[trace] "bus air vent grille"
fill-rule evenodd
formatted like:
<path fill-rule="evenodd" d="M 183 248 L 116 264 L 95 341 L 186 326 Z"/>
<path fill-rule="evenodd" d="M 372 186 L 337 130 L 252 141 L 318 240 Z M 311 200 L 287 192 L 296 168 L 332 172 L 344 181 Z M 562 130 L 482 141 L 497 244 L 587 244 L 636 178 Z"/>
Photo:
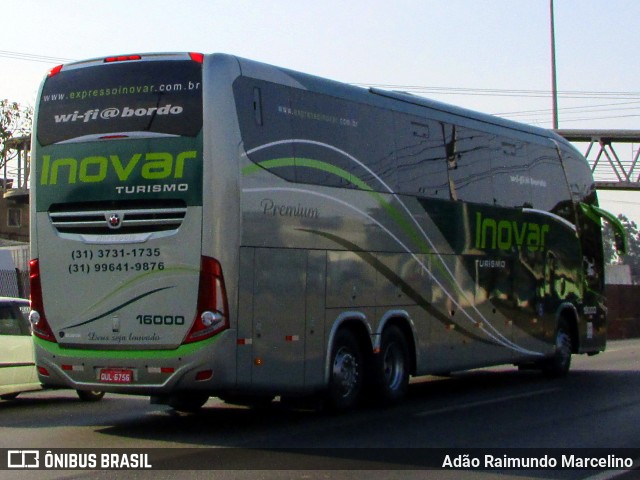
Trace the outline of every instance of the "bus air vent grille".
<path fill-rule="evenodd" d="M 82 208 L 77 206 L 67 205 L 72 208 L 52 208 L 49 212 L 49 217 L 52 225 L 58 233 L 89 235 L 117 235 L 139 233 L 150 233 L 168 231 L 177 231 L 184 220 L 187 210 L 186 206 L 164 205 L 152 208 L 142 205 L 103 205 L 104 208 L 94 208 L 100 205 L 87 204 Z"/>

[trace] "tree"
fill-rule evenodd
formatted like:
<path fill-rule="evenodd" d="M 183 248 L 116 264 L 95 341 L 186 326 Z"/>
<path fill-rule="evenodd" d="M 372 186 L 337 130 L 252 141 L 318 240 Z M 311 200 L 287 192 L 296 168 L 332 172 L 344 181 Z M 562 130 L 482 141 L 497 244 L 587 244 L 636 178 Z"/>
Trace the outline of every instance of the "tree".
<path fill-rule="evenodd" d="M 5 164 L 17 155 L 17 151 L 13 151 L 7 145 L 7 141 L 13 138 L 29 135 L 31 131 L 33 119 L 33 108 L 22 106 L 16 102 L 11 102 L 7 99 L 0 101 L 0 168 L 4 167 Z"/>
<path fill-rule="evenodd" d="M 619 213 L 618 218 L 622 224 L 627 235 L 628 251 L 626 255 L 620 256 L 615 252 L 612 229 L 608 222 L 603 222 L 604 261 L 608 264 L 622 264 L 631 266 L 631 272 L 633 277 L 640 277 L 640 231 L 637 224 L 624 215 Z"/>
<path fill-rule="evenodd" d="M 603 222 L 602 236 L 603 242 L 604 263 L 607 265 L 616 265 L 620 263 L 620 259 L 619 259 L 614 247 L 614 240 L 612 228 L 608 222 Z"/>

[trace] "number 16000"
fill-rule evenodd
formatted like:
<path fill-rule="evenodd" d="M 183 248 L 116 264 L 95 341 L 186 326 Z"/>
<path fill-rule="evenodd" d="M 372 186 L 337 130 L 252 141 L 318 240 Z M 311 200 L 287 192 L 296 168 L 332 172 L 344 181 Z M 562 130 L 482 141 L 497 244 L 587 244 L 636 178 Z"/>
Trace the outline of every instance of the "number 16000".
<path fill-rule="evenodd" d="M 185 321 L 184 316 L 176 315 L 177 316 L 169 315 L 138 315 L 136 318 L 141 325 L 184 325 Z"/>

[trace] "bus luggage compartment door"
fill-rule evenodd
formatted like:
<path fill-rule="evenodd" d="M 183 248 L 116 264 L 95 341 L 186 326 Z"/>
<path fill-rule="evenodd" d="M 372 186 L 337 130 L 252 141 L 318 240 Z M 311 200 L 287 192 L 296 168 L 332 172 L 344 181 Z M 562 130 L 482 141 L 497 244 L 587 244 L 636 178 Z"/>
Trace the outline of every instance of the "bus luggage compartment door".
<path fill-rule="evenodd" d="M 238 375 L 239 387 L 247 387 L 250 383 L 251 389 L 278 390 L 297 390 L 307 384 L 321 382 L 322 370 L 323 324 L 322 319 L 324 291 L 322 287 L 324 278 L 324 257 L 318 252 L 310 252 L 305 250 L 262 248 L 243 248 L 241 254 L 238 335 Z M 307 279 L 309 270 L 312 275 Z"/>

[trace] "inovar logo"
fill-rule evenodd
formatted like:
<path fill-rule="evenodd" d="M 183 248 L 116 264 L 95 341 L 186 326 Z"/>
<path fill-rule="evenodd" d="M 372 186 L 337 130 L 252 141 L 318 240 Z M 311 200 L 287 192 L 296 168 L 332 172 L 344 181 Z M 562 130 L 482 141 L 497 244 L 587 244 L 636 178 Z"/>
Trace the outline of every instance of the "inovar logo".
<path fill-rule="evenodd" d="M 106 156 L 94 155 L 79 159 L 67 157 L 52 159 L 50 155 L 44 155 L 41 164 L 40 185 L 50 185 L 103 182 L 109 178 L 124 181 L 135 178 L 141 178 L 147 180 L 178 179 L 183 178 L 184 174 L 186 161 L 197 157 L 197 153 L 194 149 L 178 153 L 175 157 L 169 152 L 134 153 L 130 158 L 122 158 L 118 155 L 110 155 Z"/>
<path fill-rule="evenodd" d="M 507 251 L 511 250 L 515 246 L 521 248 L 526 247 L 530 252 L 545 251 L 546 236 L 549 232 L 549 225 L 536 223 L 530 221 L 520 222 L 513 220 L 498 220 L 491 218 L 483 217 L 482 212 L 476 212 L 475 239 L 475 248 L 480 249 L 495 249 Z"/>

